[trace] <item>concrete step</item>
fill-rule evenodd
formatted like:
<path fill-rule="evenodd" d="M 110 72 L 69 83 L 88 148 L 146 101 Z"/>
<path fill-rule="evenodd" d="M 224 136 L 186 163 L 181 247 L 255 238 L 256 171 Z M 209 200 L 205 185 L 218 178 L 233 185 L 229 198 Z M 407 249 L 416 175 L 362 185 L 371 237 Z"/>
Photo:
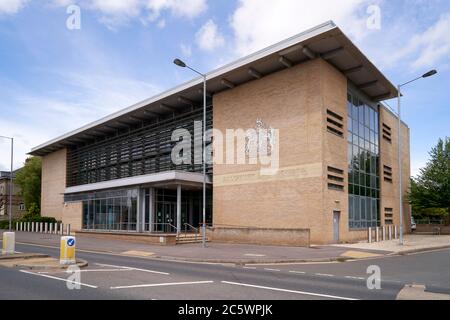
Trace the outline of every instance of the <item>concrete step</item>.
<path fill-rule="evenodd" d="M 184 244 L 201 243 L 202 241 L 202 236 L 200 235 L 195 236 L 195 234 L 189 234 L 187 235 L 181 235 L 177 237 L 177 244 Z M 206 239 L 207 242 L 209 242 L 209 239 Z"/>

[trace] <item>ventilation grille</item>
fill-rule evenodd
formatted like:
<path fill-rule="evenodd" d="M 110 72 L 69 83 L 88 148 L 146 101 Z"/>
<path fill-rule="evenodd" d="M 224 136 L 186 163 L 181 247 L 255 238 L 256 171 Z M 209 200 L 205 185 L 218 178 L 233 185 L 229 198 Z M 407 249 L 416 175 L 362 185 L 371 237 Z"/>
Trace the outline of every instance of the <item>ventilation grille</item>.
<path fill-rule="evenodd" d="M 328 109 L 327 110 L 327 131 L 338 136 L 342 138 L 344 137 L 344 126 L 343 122 L 344 118 L 338 114 Z"/>
<path fill-rule="evenodd" d="M 383 122 L 382 129 L 383 138 L 390 143 L 392 143 L 392 131 L 391 127 L 390 127 L 384 123 Z"/>
<path fill-rule="evenodd" d="M 385 215 L 385 225 L 392 225 L 393 223 L 393 209 L 391 208 L 386 208 L 384 209 Z"/>
<path fill-rule="evenodd" d="M 393 181 L 392 176 L 393 178 L 392 168 L 388 166 L 384 165 L 383 169 L 384 175 L 384 181 L 389 183 L 393 183 Z"/>
<path fill-rule="evenodd" d="M 339 169 L 329 166 L 328 169 L 328 188 L 332 190 L 340 191 L 344 191 L 344 185 L 345 181 L 344 176 L 344 170 Z"/>

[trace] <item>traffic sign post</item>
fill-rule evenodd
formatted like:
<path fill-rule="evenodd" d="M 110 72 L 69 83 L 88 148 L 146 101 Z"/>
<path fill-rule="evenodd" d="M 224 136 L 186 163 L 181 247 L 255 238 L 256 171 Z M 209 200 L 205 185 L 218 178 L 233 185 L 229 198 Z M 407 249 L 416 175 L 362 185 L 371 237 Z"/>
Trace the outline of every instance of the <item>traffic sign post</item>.
<path fill-rule="evenodd" d="M 69 265 L 76 264 L 75 252 L 76 250 L 76 241 L 75 237 L 69 236 L 63 236 L 65 237 L 61 237 L 60 256 L 60 264 L 63 265 Z"/>

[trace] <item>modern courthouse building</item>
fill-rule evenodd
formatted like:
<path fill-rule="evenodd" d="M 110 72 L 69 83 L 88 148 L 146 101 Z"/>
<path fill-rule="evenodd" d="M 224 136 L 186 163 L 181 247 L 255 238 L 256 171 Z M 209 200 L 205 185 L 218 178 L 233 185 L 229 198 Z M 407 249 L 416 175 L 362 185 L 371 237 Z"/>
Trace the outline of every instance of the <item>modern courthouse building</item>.
<path fill-rule="evenodd" d="M 273 128 L 279 131 L 277 145 L 279 156 L 279 170 L 270 176 L 261 174 L 262 164 L 216 164 L 207 166 L 207 215 L 209 240 L 284 245 L 325 244 L 366 239 L 368 227 L 399 225 L 398 119 L 381 101 L 397 97 L 397 90 L 333 22 L 328 22 L 207 74 L 207 127 L 225 132 L 231 129 Z M 170 157 L 173 148 L 172 133 L 177 129 L 187 129 L 194 135 L 195 122 L 203 119 L 203 78 L 198 78 L 187 83 L 59 137 L 33 149 L 30 154 L 42 157 L 42 215 L 57 218 L 78 231 L 128 237 L 135 236 L 160 239 L 187 230 L 194 232 L 202 223 L 202 195 L 203 177 L 201 164 L 174 164 Z M 408 191 L 410 170 L 409 128 L 402 123 L 401 132 L 404 194 Z M 410 208 L 406 200 L 403 213 L 407 226 L 410 220 Z"/>

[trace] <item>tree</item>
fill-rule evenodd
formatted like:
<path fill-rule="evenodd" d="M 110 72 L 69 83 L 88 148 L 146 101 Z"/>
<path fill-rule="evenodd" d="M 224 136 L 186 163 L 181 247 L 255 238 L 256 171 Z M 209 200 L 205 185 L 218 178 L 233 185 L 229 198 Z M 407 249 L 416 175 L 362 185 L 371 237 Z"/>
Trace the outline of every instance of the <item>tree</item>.
<path fill-rule="evenodd" d="M 16 173 L 15 182 L 21 189 L 21 194 L 24 200 L 25 205 L 28 210 L 31 209 L 39 214 L 40 210 L 41 190 L 41 181 L 42 163 L 40 157 L 31 157 L 26 160 L 25 166 Z"/>
<path fill-rule="evenodd" d="M 430 153 L 430 159 L 426 166 L 420 170 L 420 174 L 415 178 L 412 179 L 411 185 L 411 189 L 409 197 L 411 203 L 413 207 L 420 209 L 441 208 L 445 208 L 450 218 L 450 138 L 446 138 L 444 139 L 439 139 L 437 146 L 432 149 Z"/>

